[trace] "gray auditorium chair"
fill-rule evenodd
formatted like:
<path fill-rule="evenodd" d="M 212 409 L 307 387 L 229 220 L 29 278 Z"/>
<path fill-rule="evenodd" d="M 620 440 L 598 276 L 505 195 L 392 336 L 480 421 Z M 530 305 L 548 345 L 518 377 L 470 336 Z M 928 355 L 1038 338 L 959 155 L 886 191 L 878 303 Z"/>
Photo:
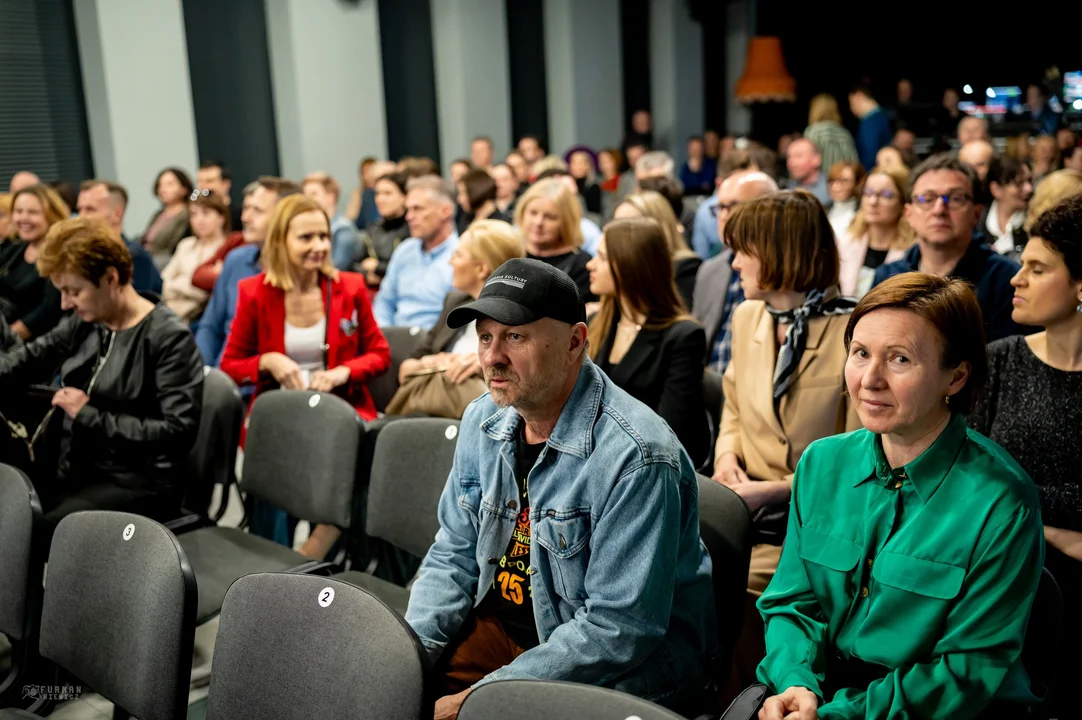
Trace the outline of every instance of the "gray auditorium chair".
<path fill-rule="evenodd" d="M 43 604 L 40 655 L 58 664 L 86 686 L 92 688 L 118 707 L 117 717 L 130 714 L 143 720 L 172 720 L 186 716 L 194 637 L 196 600 L 195 579 L 175 536 L 160 523 L 134 514 L 109 511 L 83 511 L 68 516 L 59 523 L 52 539 Z M 20 711 L 0 711 L 0 718 L 35 717 Z"/>
<path fill-rule="evenodd" d="M 703 395 L 710 431 L 710 442 L 707 463 L 699 469 L 707 475 L 712 475 L 715 459 L 714 452 L 720 430 L 720 425 L 723 403 L 723 388 L 721 375 L 709 369 L 704 371 L 703 384 Z"/>
<path fill-rule="evenodd" d="M 369 717 L 384 720 L 415 720 L 432 717 L 432 704 L 425 696 L 427 657 L 419 641 L 405 621 L 371 594 L 344 582 L 318 576 L 260 572 L 235 581 L 225 597 L 215 646 L 207 712 L 208 720 L 243 720 Z"/>
<path fill-rule="evenodd" d="M 581 720 L 683 720 L 682 716 L 645 700 L 610 689 L 573 683 L 536 680 L 505 680 L 488 683 L 476 689 L 467 696 L 458 715 L 459 720 L 503 720 L 509 716 L 508 708 L 544 708 L 544 717 Z"/>
<path fill-rule="evenodd" d="M 363 426 L 353 407 L 337 396 L 316 392 L 275 390 L 261 395 L 255 402 L 249 415 L 244 464 L 239 489 L 291 514 L 315 524 L 324 523 L 349 528 L 358 452 Z M 188 557 L 199 584 L 198 622 L 202 624 L 217 615 L 230 584 L 248 573 L 281 571 L 312 572 L 324 567 L 289 548 L 235 528 L 210 526 L 177 536 Z"/>
<path fill-rule="evenodd" d="M 391 365 L 385 373 L 369 381 L 368 388 L 376 408 L 379 412 L 383 412 L 398 388 L 398 372 L 403 361 L 409 358 L 426 330 L 418 326 L 396 326 L 380 328 L 391 349 Z"/>
<path fill-rule="evenodd" d="M 245 405 L 237 387 L 230 378 L 217 368 L 204 367 L 203 401 L 201 418 L 196 442 L 188 458 L 189 482 L 181 517 L 165 524 L 175 532 L 182 532 L 220 520 L 227 510 L 231 486 L 236 482 L 235 471 L 241 425 L 244 419 Z M 210 503 L 215 485 L 221 487 L 221 501 L 214 517 L 210 517 Z"/>
<path fill-rule="evenodd" d="M 9 465 L 0 464 L 0 633 L 8 638 L 12 648 L 10 669 L 5 677 L 0 677 L 0 707 L 23 701 L 22 688 L 28 675 L 37 665 L 37 647 L 42 597 L 42 579 L 49 546 L 48 534 L 44 525 L 41 505 L 32 485 L 23 472 Z"/>
<path fill-rule="evenodd" d="M 367 494 L 366 533 L 422 558 L 430 547 L 439 528 L 437 513 L 439 501 L 451 470 L 459 427 L 459 421 L 433 418 L 409 418 L 388 424 L 382 428 L 376 442 Z M 362 572 L 350 571 L 336 577 L 371 592 L 397 611 L 404 614 L 410 593 L 405 588 Z"/>
<path fill-rule="evenodd" d="M 719 687 L 727 682 L 734 647 L 741 634 L 746 602 L 746 590 L 751 550 L 751 521 L 745 503 L 734 491 L 709 478 L 699 475 L 699 524 L 701 537 L 711 557 L 719 649 L 714 676 Z"/>

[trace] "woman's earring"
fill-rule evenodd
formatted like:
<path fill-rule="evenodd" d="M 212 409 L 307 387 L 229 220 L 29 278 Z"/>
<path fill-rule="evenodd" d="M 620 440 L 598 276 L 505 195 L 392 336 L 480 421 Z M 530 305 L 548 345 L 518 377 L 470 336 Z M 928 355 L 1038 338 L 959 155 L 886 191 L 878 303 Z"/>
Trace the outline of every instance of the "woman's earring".
<path fill-rule="evenodd" d="M 950 397 L 949 395 L 944 397 L 944 401 L 949 407 Z"/>
<path fill-rule="evenodd" d="M 1082 313 L 1082 303 L 1080 303 L 1080 304 L 1076 306 L 1076 312 L 1081 313 Z"/>

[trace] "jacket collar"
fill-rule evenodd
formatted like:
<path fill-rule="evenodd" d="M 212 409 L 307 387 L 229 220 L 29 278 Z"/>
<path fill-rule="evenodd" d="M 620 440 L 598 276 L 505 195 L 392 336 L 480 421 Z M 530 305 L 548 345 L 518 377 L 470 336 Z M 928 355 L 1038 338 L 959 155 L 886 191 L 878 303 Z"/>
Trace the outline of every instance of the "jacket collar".
<path fill-rule="evenodd" d="M 588 458 L 593 449 L 593 428 L 600 409 L 602 397 L 605 387 L 604 376 L 594 363 L 585 357 L 575 385 L 546 444 L 557 451 L 567 453 L 584 459 Z M 512 442 L 516 440 L 522 418 L 514 407 L 504 407 L 499 409 L 481 424 L 481 430 L 492 439 L 497 441 Z"/>
<path fill-rule="evenodd" d="M 965 420 L 960 413 L 954 413 L 939 437 L 920 456 L 901 468 L 891 468 L 882 449 L 881 436 L 871 433 L 866 433 L 864 461 L 857 470 L 858 477 L 853 486 L 875 479 L 882 485 L 910 479 L 921 500 L 927 505 L 954 465 L 968 434 Z"/>

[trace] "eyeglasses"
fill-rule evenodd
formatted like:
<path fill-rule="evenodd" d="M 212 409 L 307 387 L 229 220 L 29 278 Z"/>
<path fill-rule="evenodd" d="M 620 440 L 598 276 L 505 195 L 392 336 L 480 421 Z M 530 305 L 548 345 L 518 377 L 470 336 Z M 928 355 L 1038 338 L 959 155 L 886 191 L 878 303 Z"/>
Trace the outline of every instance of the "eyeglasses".
<path fill-rule="evenodd" d="M 897 198 L 897 194 L 890 190 L 874 191 L 869 189 L 865 189 L 862 194 L 863 197 L 869 199 L 867 200 L 877 199 L 883 202 L 891 202 Z"/>
<path fill-rule="evenodd" d="M 195 201 L 201 197 L 206 197 L 210 196 L 212 191 L 208 189 L 203 189 L 195 188 L 191 194 L 189 198 L 190 201 Z"/>
<path fill-rule="evenodd" d="M 740 203 L 737 201 L 729 203 L 719 203 L 711 207 L 711 213 L 714 218 L 717 218 L 721 211 L 730 212 L 736 208 Z"/>
<path fill-rule="evenodd" d="M 910 202 L 923 211 L 929 211 L 934 208 L 938 200 L 942 199 L 946 208 L 949 210 L 961 209 L 968 206 L 972 202 L 973 198 L 969 195 L 962 192 L 955 192 L 943 195 L 933 194 L 925 194 L 915 195 L 910 198 Z"/>

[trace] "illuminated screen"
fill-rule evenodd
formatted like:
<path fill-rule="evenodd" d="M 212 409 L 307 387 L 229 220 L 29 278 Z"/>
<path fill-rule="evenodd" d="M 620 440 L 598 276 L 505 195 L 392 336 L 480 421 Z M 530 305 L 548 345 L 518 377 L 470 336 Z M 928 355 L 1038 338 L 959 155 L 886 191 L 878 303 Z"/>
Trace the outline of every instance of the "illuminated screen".
<path fill-rule="evenodd" d="M 1063 80 L 1064 80 L 1063 97 L 1065 105 L 1071 105 L 1077 101 L 1082 101 L 1082 71 L 1064 73 Z"/>

